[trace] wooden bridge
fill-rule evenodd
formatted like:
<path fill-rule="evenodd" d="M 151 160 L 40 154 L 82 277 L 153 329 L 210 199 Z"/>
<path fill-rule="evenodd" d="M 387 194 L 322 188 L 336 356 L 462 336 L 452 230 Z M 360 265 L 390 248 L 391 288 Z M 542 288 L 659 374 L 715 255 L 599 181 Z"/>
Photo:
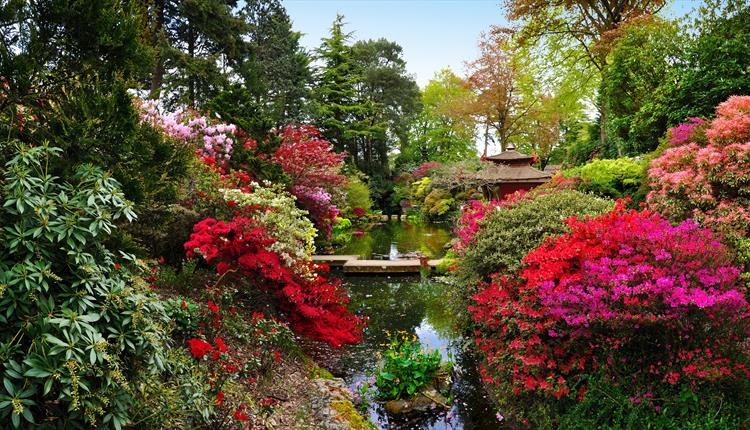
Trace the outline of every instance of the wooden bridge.
<path fill-rule="evenodd" d="M 314 263 L 319 263 L 326 264 L 332 267 L 340 268 L 344 273 L 359 274 L 419 274 L 422 266 L 419 259 L 383 260 L 369 260 L 361 259 L 355 255 L 316 255 L 311 258 Z M 436 259 L 426 261 L 430 270 L 439 265 L 442 260 Z"/>

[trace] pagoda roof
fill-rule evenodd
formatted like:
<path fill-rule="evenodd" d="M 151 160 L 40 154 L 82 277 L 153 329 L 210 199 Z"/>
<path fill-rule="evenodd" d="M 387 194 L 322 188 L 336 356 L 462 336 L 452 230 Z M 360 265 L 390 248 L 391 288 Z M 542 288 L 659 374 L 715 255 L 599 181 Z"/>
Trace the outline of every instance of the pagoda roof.
<path fill-rule="evenodd" d="M 498 162 L 530 161 L 531 162 L 533 156 L 520 153 L 514 149 L 510 149 L 505 151 L 498 154 L 486 157 L 486 160 Z"/>
<path fill-rule="evenodd" d="M 469 178 L 477 182 L 488 183 L 504 183 L 547 182 L 552 176 L 550 173 L 541 171 L 529 165 L 514 165 L 493 164 L 469 177 Z"/>

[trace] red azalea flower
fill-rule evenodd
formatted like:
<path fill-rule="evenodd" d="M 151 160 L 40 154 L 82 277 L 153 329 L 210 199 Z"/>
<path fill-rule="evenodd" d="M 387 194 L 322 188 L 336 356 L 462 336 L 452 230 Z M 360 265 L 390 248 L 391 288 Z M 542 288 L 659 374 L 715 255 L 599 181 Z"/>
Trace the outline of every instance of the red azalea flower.
<path fill-rule="evenodd" d="M 221 391 L 219 391 L 216 397 L 216 402 L 217 406 L 223 406 L 224 404 L 224 398 L 225 396 L 223 392 Z"/>
<path fill-rule="evenodd" d="M 247 421 L 249 420 L 249 416 L 238 409 L 234 412 L 233 416 L 236 420 L 243 421 Z"/>
<path fill-rule="evenodd" d="M 181 304 L 181 309 L 184 310 L 187 308 L 187 304 L 185 300 L 183 300 Z"/>
<path fill-rule="evenodd" d="M 120 270 L 122 266 L 119 263 L 115 263 L 114 267 L 115 269 L 116 270 Z"/>
<path fill-rule="evenodd" d="M 219 307 L 211 301 L 209 300 L 207 304 L 207 305 L 209 308 L 213 313 L 217 313 L 219 311 Z"/>
<path fill-rule="evenodd" d="M 188 341 L 189 348 L 192 355 L 197 359 L 201 359 L 214 348 L 207 342 L 199 339 L 193 338 Z"/>
<path fill-rule="evenodd" d="M 277 363 L 281 361 L 281 355 L 279 351 L 277 350 L 275 351 L 274 352 L 274 358 Z"/>

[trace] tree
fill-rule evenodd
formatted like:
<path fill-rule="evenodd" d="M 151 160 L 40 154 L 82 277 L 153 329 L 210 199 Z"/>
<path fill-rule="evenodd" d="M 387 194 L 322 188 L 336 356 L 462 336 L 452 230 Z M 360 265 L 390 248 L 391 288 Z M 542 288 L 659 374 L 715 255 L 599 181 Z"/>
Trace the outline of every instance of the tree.
<path fill-rule="evenodd" d="M 467 64 L 468 72 L 467 81 L 476 98 L 471 108 L 472 112 L 485 127 L 483 156 L 487 156 L 488 145 L 495 135 L 501 151 L 504 151 L 512 139 L 520 134 L 524 126 L 523 122 L 526 116 L 537 102 L 534 97 L 530 97 L 531 76 L 525 73 L 529 65 L 528 58 L 514 39 L 511 31 L 497 27 L 492 27 L 489 32 L 481 35 L 479 42 L 480 57 Z"/>
<path fill-rule="evenodd" d="M 623 25 L 643 16 L 657 13 L 665 4 L 667 0 L 556 0 L 548 1 L 526 0 L 505 0 L 510 19 L 523 21 L 523 39 L 528 40 L 536 40 L 551 36 L 556 37 L 564 36 L 580 46 L 585 54 L 585 60 L 592 65 L 604 76 L 607 68 L 607 56 Z M 598 107 L 603 124 L 607 122 L 607 107 L 600 103 Z M 600 136 L 602 143 L 607 143 L 606 127 L 601 127 Z"/>
<path fill-rule="evenodd" d="M 312 78 L 309 66 L 310 58 L 300 45 L 301 33 L 292 30 L 292 23 L 286 11 L 278 0 L 252 0 L 247 2 L 242 10 L 241 15 L 248 26 L 248 36 L 254 67 L 249 70 L 245 80 L 245 86 L 255 94 L 258 103 L 264 107 L 268 115 L 278 129 L 290 123 L 302 121 L 304 101 L 309 98 L 309 85 Z"/>
<path fill-rule="evenodd" d="M 477 156 L 474 142 L 476 123 L 466 110 L 473 100 L 472 92 L 464 85 L 463 80 L 449 69 L 443 69 L 435 74 L 421 93 L 422 111 L 411 124 L 408 140 L 402 143 L 397 164 L 419 164 L 431 161 L 449 162 L 458 161 Z"/>
<path fill-rule="evenodd" d="M 356 86 L 358 100 L 370 109 L 360 111 L 361 117 L 357 119 L 373 132 L 360 134 L 357 139 L 360 163 L 359 168 L 369 175 L 379 175 L 388 176 L 390 171 L 388 155 L 391 150 L 408 138 L 408 126 L 421 109 L 419 89 L 415 81 L 406 71 L 406 63 L 402 56 L 402 47 L 394 42 L 382 38 L 377 40 L 358 41 L 352 47 L 352 57 L 357 71 L 361 76 Z"/>
<path fill-rule="evenodd" d="M 155 0 L 148 11 L 150 23 L 151 42 L 156 52 L 156 59 L 151 78 L 151 98 L 159 98 L 163 90 L 170 105 L 183 104 L 196 108 L 202 107 L 224 87 L 229 83 L 229 69 L 240 70 L 248 68 L 248 45 L 242 37 L 246 30 L 246 24 L 234 11 L 237 5 L 236 0 Z"/>
<path fill-rule="evenodd" d="M 646 17 L 643 19 L 635 20 L 625 25 L 609 56 L 609 66 L 601 86 L 602 92 L 600 100 L 610 114 L 603 126 L 607 129 L 608 141 L 606 147 L 608 156 L 614 156 L 618 154 L 633 155 L 653 150 L 658 143 L 657 139 L 644 139 L 640 136 L 633 136 L 631 132 L 634 117 L 653 99 L 658 87 L 672 72 L 675 66 L 679 66 L 682 62 L 684 47 L 687 43 L 676 22 L 654 17 Z"/>
<path fill-rule="evenodd" d="M 352 58 L 351 46 L 346 45 L 351 36 L 343 32 L 344 20 L 343 15 L 338 15 L 331 28 L 330 37 L 323 39 L 320 47 L 317 51 L 317 57 L 322 63 L 315 76 L 315 84 L 313 89 L 314 111 L 313 115 L 316 123 L 325 137 L 334 145 L 337 151 L 347 151 L 355 164 L 358 163 L 359 152 L 357 146 L 356 136 L 361 136 L 373 132 L 374 125 L 366 129 L 355 119 L 365 117 L 365 111 L 369 108 L 358 100 L 356 88 L 360 81 L 360 77 Z"/>

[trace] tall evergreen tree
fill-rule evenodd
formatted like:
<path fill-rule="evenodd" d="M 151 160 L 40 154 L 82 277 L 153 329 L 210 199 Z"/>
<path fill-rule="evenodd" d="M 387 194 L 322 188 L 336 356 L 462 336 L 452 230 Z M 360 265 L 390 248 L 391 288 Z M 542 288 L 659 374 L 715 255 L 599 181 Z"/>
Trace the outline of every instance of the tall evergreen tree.
<path fill-rule="evenodd" d="M 377 40 L 358 41 L 352 46 L 352 56 L 357 70 L 361 76 L 356 86 L 359 100 L 369 108 L 360 113 L 364 115 L 358 119 L 368 133 L 362 133 L 358 138 L 358 148 L 363 170 L 371 174 L 375 172 L 387 176 L 389 172 L 388 155 L 390 151 L 407 141 L 409 126 L 421 109 L 419 88 L 413 78 L 407 73 L 405 61 L 402 56 L 402 47 L 396 43 L 382 38 Z"/>
<path fill-rule="evenodd" d="M 156 59 L 151 80 L 151 97 L 159 97 L 164 90 L 169 104 L 184 104 L 194 107 L 201 107 L 217 94 L 229 83 L 229 72 L 243 67 L 241 60 L 247 58 L 248 45 L 242 37 L 246 30 L 245 22 L 233 11 L 237 6 L 237 0 L 155 0 L 149 10 L 151 37 L 152 43 L 156 50 Z"/>
<path fill-rule="evenodd" d="M 309 65 L 310 57 L 300 46 L 301 33 L 292 30 L 292 23 L 285 9 L 278 0 L 248 0 L 242 11 L 242 15 L 248 27 L 248 38 L 255 63 L 252 75 L 243 78 L 246 87 L 255 94 L 257 102 L 265 108 L 270 118 L 277 128 L 302 120 L 304 101 L 309 99 L 310 85 L 312 78 Z"/>
<path fill-rule="evenodd" d="M 323 39 L 321 45 L 317 51 L 317 58 L 323 65 L 318 69 L 313 93 L 315 121 L 326 138 L 333 143 L 337 151 L 347 151 L 355 164 L 360 165 L 359 153 L 356 137 L 369 133 L 356 119 L 364 117 L 368 107 L 360 102 L 356 89 L 361 79 L 353 60 L 351 48 L 347 43 L 351 36 L 343 32 L 344 20 L 343 15 L 338 15 L 331 28 L 330 37 Z"/>

